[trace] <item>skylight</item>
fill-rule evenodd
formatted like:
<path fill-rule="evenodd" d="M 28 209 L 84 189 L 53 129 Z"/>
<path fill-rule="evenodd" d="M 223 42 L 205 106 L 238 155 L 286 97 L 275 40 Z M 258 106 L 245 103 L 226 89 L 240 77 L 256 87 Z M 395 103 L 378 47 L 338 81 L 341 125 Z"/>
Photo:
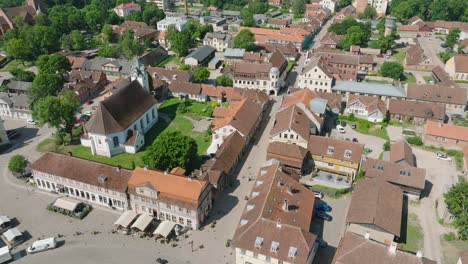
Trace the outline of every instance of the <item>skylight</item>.
<path fill-rule="evenodd" d="M 333 154 L 334 152 L 334 147 L 332 146 L 328 146 L 327 150 L 327 154 Z"/>
<path fill-rule="evenodd" d="M 276 252 L 274 253 L 278 252 L 279 246 L 279 242 L 273 241 L 272 240 L 271 248 L 271 252 Z"/>
<path fill-rule="evenodd" d="M 296 247 L 292 247 L 292 245 L 289 249 L 288 253 L 288 257 L 293 258 L 296 256 L 297 252 L 297 248 Z"/>
<path fill-rule="evenodd" d="M 345 158 L 350 158 L 352 154 L 352 151 L 350 150 L 345 150 L 344 155 Z"/>
<path fill-rule="evenodd" d="M 251 210 L 256 206 L 252 205 L 247 205 L 246 207 L 249 212 Z"/>
<path fill-rule="evenodd" d="M 261 237 L 256 237 L 255 243 L 255 247 L 260 248 L 263 244 L 263 240 L 265 240 Z"/>
<path fill-rule="evenodd" d="M 245 219 L 241 219 L 240 224 L 243 225 L 247 224 L 248 222 L 249 221 Z"/>

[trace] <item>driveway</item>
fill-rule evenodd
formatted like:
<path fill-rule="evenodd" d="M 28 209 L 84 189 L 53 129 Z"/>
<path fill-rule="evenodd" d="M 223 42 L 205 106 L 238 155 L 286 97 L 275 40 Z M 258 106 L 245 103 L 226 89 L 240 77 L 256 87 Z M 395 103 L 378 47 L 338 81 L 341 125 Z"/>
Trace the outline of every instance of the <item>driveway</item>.
<path fill-rule="evenodd" d="M 332 211 L 328 213 L 333 217 L 333 221 L 324 221 L 320 219 L 314 218 L 312 221 L 312 232 L 316 234 L 323 233 L 323 238 L 329 245 L 325 248 L 319 248 L 319 249 L 313 263 L 318 264 L 329 264 L 332 260 L 338 246 L 340 240 L 344 235 L 346 226 L 345 222 L 351 199 L 351 194 L 348 194 L 338 199 L 335 199 L 325 196 L 323 200 L 325 202 L 332 207 Z"/>
<path fill-rule="evenodd" d="M 426 187 L 425 194 L 421 200 L 420 205 L 412 208 L 418 215 L 424 232 L 424 256 L 441 264 L 441 249 L 440 236 L 445 233 L 452 231 L 454 231 L 443 226 L 438 223 L 435 205 L 437 199 L 439 203 L 439 208 L 443 208 L 443 195 L 445 186 L 453 184 L 458 181 L 456 168 L 454 162 L 450 162 L 437 159 L 435 153 L 431 152 L 415 147 L 413 147 L 413 152 L 416 157 L 418 167 L 426 169 Z"/>
<path fill-rule="evenodd" d="M 439 66 L 443 68 L 444 68 L 444 64 L 440 59 L 437 54 L 446 50 L 439 45 L 444 41 L 440 41 L 442 40 L 436 38 L 436 36 L 430 36 L 428 37 L 419 37 L 418 40 L 425 54 L 432 62 L 435 66 Z"/>

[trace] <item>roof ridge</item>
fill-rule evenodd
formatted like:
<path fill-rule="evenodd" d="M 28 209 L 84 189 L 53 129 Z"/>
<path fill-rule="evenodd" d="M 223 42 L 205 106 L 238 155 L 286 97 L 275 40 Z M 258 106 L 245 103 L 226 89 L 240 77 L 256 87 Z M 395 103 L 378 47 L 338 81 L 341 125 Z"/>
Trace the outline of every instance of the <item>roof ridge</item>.
<path fill-rule="evenodd" d="M 364 246 L 364 245 L 367 241 L 368 240 L 363 240 L 361 244 L 360 242 L 360 244 L 355 246 L 352 250 L 350 250 L 341 256 L 339 256 L 339 260 L 340 259 L 349 254 L 353 252 L 357 249 L 363 246 Z M 355 235 L 354 233 L 353 235 Z"/>

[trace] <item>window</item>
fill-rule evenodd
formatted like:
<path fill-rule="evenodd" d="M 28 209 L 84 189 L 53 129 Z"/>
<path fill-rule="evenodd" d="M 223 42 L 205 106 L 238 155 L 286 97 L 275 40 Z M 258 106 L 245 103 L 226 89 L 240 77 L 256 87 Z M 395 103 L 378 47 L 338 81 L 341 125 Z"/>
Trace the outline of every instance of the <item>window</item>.
<path fill-rule="evenodd" d="M 350 150 L 345 150 L 344 157 L 346 158 L 350 158 L 352 154 L 352 151 Z"/>
<path fill-rule="evenodd" d="M 179 217 L 179 223 L 182 225 L 184 225 L 184 219 L 181 217 Z"/>
<path fill-rule="evenodd" d="M 151 114 L 152 112 L 152 118 L 155 119 L 155 110 L 153 107 Z"/>
<path fill-rule="evenodd" d="M 177 220 L 176 216 L 173 215 L 172 217 L 172 221 L 175 222 L 177 222 Z"/>
<path fill-rule="evenodd" d="M 272 240 L 270 251 L 271 249 L 271 252 L 277 253 L 279 248 L 279 242 L 273 241 Z"/>
<path fill-rule="evenodd" d="M 159 217 L 161 221 L 162 220 L 165 220 L 165 214 L 164 213 L 160 213 Z"/>
<path fill-rule="evenodd" d="M 113 136 L 113 141 L 114 147 L 118 147 L 119 143 L 119 140 L 117 136 L 115 136 L 114 138 Z"/>
<path fill-rule="evenodd" d="M 334 152 L 334 147 L 332 146 L 328 146 L 327 150 L 327 154 L 333 154 Z"/>
<path fill-rule="evenodd" d="M 181 207 L 178 208 L 179 212 L 183 212 L 183 208 Z"/>
<path fill-rule="evenodd" d="M 191 210 L 190 209 L 186 209 L 186 213 L 189 214 L 191 213 Z"/>
<path fill-rule="evenodd" d="M 190 226 L 192 225 L 192 223 L 190 219 L 187 219 L 187 225 Z"/>
<path fill-rule="evenodd" d="M 147 112 L 146 117 L 146 123 L 149 124 L 149 115 Z"/>
<path fill-rule="evenodd" d="M 171 209 L 171 205 L 169 204 L 167 204 L 166 207 L 167 209 Z"/>

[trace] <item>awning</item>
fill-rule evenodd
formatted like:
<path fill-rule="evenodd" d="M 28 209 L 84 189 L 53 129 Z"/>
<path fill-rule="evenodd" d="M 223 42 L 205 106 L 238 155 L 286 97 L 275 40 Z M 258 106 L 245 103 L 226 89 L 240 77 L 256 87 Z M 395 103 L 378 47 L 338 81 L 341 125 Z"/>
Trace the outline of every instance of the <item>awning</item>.
<path fill-rule="evenodd" d="M 167 238 L 167 237 L 174 228 L 176 225 L 176 223 L 175 222 L 164 220 L 166 221 L 161 222 L 153 234 L 155 235 L 159 235 L 164 237 Z"/>
<path fill-rule="evenodd" d="M 10 219 L 6 216 L 0 215 L 0 226 L 4 224 L 5 223 L 11 222 L 10 221 Z"/>
<path fill-rule="evenodd" d="M 114 224 L 114 225 L 121 226 L 125 228 L 128 228 L 132 222 L 137 216 L 137 214 L 133 211 L 127 211 L 123 213 Z"/>
<path fill-rule="evenodd" d="M 131 228 L 135 228 L 141 231 L 144 231 L 150 224 L 153 220 L 153 217 L 152 217 L 148 215 L 140 215 L 133 225 L 132 224 Z"/>
<path fill-rule="evenodd" d="M 16 228 L 12 228 L 3 233 L 3 235 L 8 241 L 12 241 L 17 237 L 21 237 L 22 235 L 22 233 Z"/>
<path fill-rule="evenodd" d="M 10 253 L 10 251 L 8 247 L 9 246 L 5 246 L 0 248 L 0 263 L 2 263 L 8 261 L 12 259 L 12 257 Z"/>
<path fill-rule="evenodd" d="M 74 200 L 71 199 L 66 197 L 61 197 L 63 198 L 57 198 L 53 205 L 56 207 L 64 209 L 73 212 L 81 202 Z"/>

